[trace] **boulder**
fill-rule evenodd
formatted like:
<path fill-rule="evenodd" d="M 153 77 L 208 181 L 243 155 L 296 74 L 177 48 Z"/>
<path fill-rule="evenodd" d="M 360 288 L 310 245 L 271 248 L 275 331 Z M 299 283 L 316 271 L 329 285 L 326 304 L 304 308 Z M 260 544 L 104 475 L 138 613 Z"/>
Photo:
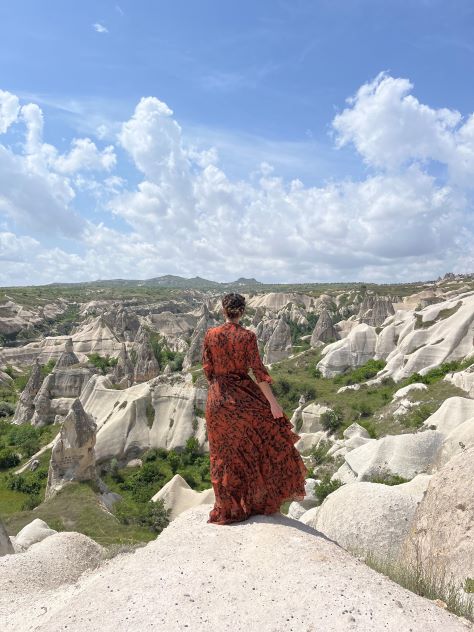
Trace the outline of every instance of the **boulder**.
<path fill-rule="evenodd" d="M 450 382 L 467 393 L 469 397 L 474 399 L 474 364 L 467 369 L 462 371 L 448 373 L 444 378 L 444 380 Z"/>
<path fill-rule="evenodd" d="M 303 501 L 293 501 L 289 506 L 287 515 L 291 518 L 297 519 L 309 510 L 319 504 L 315 493 L 315 489 L 320 482 L 321 481 L 311 478 L 307 478 L 305 481 L 305 497 Z"/>
<path fill-rule="evenodd" d="M 414 390 L 427 390 L 427 386 L 425 384 L 416 382 L 408 385 L 397 390 L 393 395 L 392 402 L 398 399 L 405 398 L 407 394 Z"/>
<path fill-rule="evenodd" d="M 212 488 L 197 492 L 190 487 L 183 477 L 177 474 L 150 499 L 154 502 L 162 500 L 166 509 L 170 509 L 170 520 L 173 520 L 181 513 L 192 507 L 203 504 L 214 503 L 215 501 L 214 489 Z"/>
<path fill-rule="evenodd" d="M 367 482 L 362 482 L 349 485 L 344 485 L 328 495 L 311 521 L 303 514 L 300 519 L 355 554 L 365 555 L 369 554 L 384 560 L 396 559 L 409 529 L 420 499 L 420 494 L 411 494 L 406 491 L 400 491 L 399 487 Z M 424 477 L 425 486 L 429 483 Z"/>
<path fill-rule="evenodd" d="M 314 433 L 324 431 L 320 421 L 322 414 L 332 409 L 331 408 L 322 404 L 312 403 L 302 409 L 301 414 L 302 423 L 300 429 L 301 433 Z"/>
<path fill-rule="evenodd" d="M 418 508 L 399 558 L 405 563 L 417 566 L 427 573 L 463 585 L 467 578 L 474 578 L 474 484 L 474 446 L 454 456 L 446 465 L 432 476 L 425 495 Z"/>
<path fill-rule="evenodd" d="M 36 518 L 21 529 L 15 537 L 15 544 L 23 550 L 28 549 L 31 545 L 41 541 L 57 532 L 56 530 L 49 528 L 46 522 L 38 518 Z"/>

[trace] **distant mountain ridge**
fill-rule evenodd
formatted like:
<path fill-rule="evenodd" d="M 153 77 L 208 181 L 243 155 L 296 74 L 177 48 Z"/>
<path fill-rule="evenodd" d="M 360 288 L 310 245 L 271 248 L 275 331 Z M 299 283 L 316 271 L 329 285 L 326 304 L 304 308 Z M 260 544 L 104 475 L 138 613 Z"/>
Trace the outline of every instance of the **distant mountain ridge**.
<path fill-rule="evenodd" d="M 189 278 L 169 274 L 143 280 L 123 279 L 116 279 L 69 283 L 52 283 L 47 285 L 56 287 L 67 286 L 84 286 L 93 287 L 102 286 L 113 287 L 136 286 L 155 287 L 159 286 L 164 287 L 168 287 L 193 289 L 234 287 L 259 286 L 264 285 L 254 278 L 247 278 L 241 277 L 235 281 L 227 282 L 220 282 L 214 281 L 197 276 Z"/>

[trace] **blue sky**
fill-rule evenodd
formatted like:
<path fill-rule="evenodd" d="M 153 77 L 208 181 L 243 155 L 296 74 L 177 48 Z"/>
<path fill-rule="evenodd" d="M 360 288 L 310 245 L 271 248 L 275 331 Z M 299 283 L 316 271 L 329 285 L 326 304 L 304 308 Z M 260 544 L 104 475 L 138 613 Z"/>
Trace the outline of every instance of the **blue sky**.
<path fill-rule="evenodd" d="M 465 173 L 474 153 L 470 116 L 473 111 L 474 5 L 471 1 L 395 0 L 259 1 L 92 2 L 22 1 L 0 5 L 0 89 L 12 109 L 0 141 L 6 151 L 0 174 L 0 283 L 4 285 L 117 277 L 138 278 L 169 273 L 229 280 L 242 275 L 275 282 L 364 280 L 385 282 L 434 278 L 447 271 L 474 272 L 472 237 L 472 189 Z M 35 148 L 25 149 L 25 136 L 42 119 L 43 130 Z M 71 154 L 75 139 L 87 138 L 91 144 Z M 129 121 L 133 131 L 123 140 L 123 127 Z M 31 177 L 39 178 L 28 197 Z M 215 157 L 201 157 L 214 147 Z M 357 91 L 368 85 L 369 97 Z M 229 256 L 229 241 L 238 256 Z M 400 150 L 394 126 L 400 128 Z M 20 109 L 32 103 L 37 110 Z M 407 217 L 404 231 L 398 222 Z"/>

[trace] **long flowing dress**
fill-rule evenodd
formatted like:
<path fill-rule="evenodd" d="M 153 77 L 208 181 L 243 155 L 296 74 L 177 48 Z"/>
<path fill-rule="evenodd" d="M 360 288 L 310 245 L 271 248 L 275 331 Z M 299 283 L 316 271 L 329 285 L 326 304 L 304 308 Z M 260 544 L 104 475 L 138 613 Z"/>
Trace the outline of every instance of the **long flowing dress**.
<path fill-rule="evenodd" d="M 257 383 L 264 381 L 272 384 L 273 380 L 261 359 L 255 333 L 237 323 L 227 321 L 223 324 L 207 329 L 202 348 L 202 366 L 209 383 L 205 414 L 210 456 L 210 474 L 215 496 L 215 503 L 207 522 L 225 524 L 242 521 L 254 514 L 269 514 L 278 512 L 282 503 L 289 500 L 303 500 L 305 496 L 305 479 L 307 471 L 301 456 L 294 445 L 301 437 L 295 433 L 286 414 L 274 419 L 270 405 Z M 247 373 L 251 368 L 256 381 Z"/>

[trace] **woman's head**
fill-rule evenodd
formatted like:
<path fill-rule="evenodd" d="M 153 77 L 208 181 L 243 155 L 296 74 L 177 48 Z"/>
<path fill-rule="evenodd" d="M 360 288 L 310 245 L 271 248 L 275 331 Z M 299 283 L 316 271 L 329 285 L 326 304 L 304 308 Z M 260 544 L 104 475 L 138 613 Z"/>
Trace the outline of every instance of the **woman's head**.
<path fill-rule="evenodd" d="M 245 298 L 241 294 L 235 293 L 227 293 L 222 299 L 222 305 L 225 315 L 230 319 L 234 319 L 242 316 L 245 310 Z"/>

